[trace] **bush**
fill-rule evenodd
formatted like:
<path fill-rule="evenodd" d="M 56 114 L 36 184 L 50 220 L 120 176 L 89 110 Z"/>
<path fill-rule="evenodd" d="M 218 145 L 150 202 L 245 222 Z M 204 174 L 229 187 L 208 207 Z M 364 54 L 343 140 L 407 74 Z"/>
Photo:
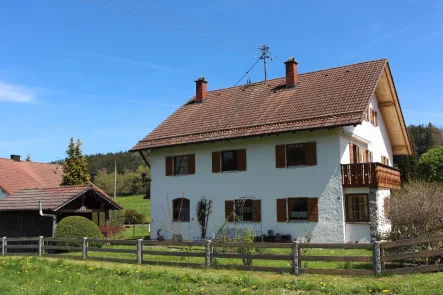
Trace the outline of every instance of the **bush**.
<path fill-rule="evenodd" d="M 393 240 L 398 240 L 423 237 L 437 235 L 441 234 L 443 229 L 443 185 L 436 183 L 416 182 L 412 182 L 404 186 L 399 190 L 393 192 L 391 196 L 389 215 L 392 228 L 387 238 Z M 442 243 L 431 243 L 421 246 L 405 247 L 394 250 L 398 254 L 406 252 L 411 252 L 443 248 Z M 423 259 L 417 259 L 413 262 L 426 263 L 430 262 Z"/>
<path fill-rule="evenodd" d="M 420 179 L 427 181 L 434 181 L 443 182 L 443 145 L 442 147 L 436 148 L 431 149 L 422 155 L 420 158 L 417 166 Z"/>
<path fill-rule="evenodd" d="M 103 237 L 97 225 L 90 220 L 84 217 L 80 216 L 71 216 L 63 219 L 58 223 L 55 232 L 55 238 L 80 238 L 87 237 L 90 239 L 102 239 Z M 59 242 L 57 245 L 72 246 L 80 247 L 83 244 L 81 243 Z M 89 245 L 95 247 L 100 247 L 101 243 L 96 245 Z"/>

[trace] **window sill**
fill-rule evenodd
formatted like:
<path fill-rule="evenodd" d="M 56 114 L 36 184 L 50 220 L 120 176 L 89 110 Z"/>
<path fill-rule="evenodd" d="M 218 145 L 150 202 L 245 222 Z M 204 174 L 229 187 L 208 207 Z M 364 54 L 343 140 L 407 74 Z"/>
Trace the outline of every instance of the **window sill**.
<path fill-rule="evenodd" d="M 192 221 L 171 221 L 174 223 L 189 223 Z"/>
<path fill-rule="evenodd" d="M 309 167 L 306 165 L 295 165 L 291 166 L 286 166 L 287 169 L 295 169 Z"/>
<path fill-rule="evenodd" d="M 220 171 L 220 173 L 232 173 L 241 172 L 243 171 L 235 170 L 222 171 L 224 170 Z"/>
<path fill-rule="evenodd" d="M 346 221 L 347 224 L 365 224 L 369 225 L 371 223 L 369 221 L 361 222 L 350 222 Z"/>
<path fill-rule="evenodd" d="M 288 223 L 308 223 L 311 221 L 307 220 L 289 220 Z"/>
<path fill-rule="evenodd" d="M 192 175 L 194 174 L 175 174 L 171 176 L 179 177 L 182 176 L 187 176 Z"/>

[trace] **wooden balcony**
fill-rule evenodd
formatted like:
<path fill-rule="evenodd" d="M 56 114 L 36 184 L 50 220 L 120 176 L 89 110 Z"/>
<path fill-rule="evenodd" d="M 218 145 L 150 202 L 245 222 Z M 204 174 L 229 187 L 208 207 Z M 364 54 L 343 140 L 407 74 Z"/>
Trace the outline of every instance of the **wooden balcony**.
<path fill-rule="evenodd" d="M 345 188 L 368 187 L 373 188 L 383 188 L 396 189 L 400 188 L 401 184 L 400 171 L 392 167 L 379 163 L 360 163 L 356 164 L 341 164 L 342 185 Z"/>

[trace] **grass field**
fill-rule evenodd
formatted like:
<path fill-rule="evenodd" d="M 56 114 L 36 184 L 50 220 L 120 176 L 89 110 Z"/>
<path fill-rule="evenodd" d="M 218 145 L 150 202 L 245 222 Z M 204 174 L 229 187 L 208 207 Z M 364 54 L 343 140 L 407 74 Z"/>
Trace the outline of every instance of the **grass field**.
<path fill-rule="evenodd" d="M 196 269 L 173 267 L 142 265 L 118 264 L 112 263 L 84 261 L 72 261 L 57 259 L 13 257 L 14 258 L 0 258 L 0 294 L 44 294 L 48 295 L 57 294 L 71 295 L 94 294 L 128 295 L 137 294 L 289 294 L 424 294 L 443 294 L 443 273 L 437 273 L 382 277 L 350 277 L 327 275 L 309 275 L 295 276 L 288 274 L 279 274 L 235 271 L 229 270 Z"/>
<path fill-rule="evenodd" d="M 121 196 L 117 196 L 117 202 L 125 209 L 133 209 L 137 211 L 138 213 L 142 213 L 149 217 L 150 217 L 150 200 L 146 199 L 143 199 L 144 194 L 139 194 L 141 195 Z"/>

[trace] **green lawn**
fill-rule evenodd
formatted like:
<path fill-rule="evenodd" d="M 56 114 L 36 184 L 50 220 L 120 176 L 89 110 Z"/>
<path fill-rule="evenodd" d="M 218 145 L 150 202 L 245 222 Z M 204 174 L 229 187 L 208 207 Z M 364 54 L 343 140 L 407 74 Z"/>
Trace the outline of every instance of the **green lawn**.
<path fill-rule="evenodd" d="M 149 229 L 147 223 L 146 225 L 138 226 L 133 227 L 135 226 L 126 227 L 124 232 L 123 233 L 123 239 L 127 240 L 130 239 L 130 240 L 135 239 L 144 239 L 144 237 L 149 236 L 150 236 L 150 232 L 147 230 Z"/>
<path fill-rule="evenodd" d="M 117 202 L 125 209 L 133 209 L 137 211 L 138 213 L 142 213 L 149 217 L 150 217 L 150 200 L 146 199 L 143 199 L 144 194 L 139 194 L 141 195 L 123 196 L 117 196 Z"/>
<path fill-rule="evenodd" d="M 306 275 L 296 276 L 289 274 L 280 274 L 226 270 L 202 269 L 194 269 L 178 267 L 120 264 L 103 262 L 81 261 L 46 258 L 7 257 L 0 259 L 0 284 L 1 294 L 43 294 L 47 295 L 100 294 L 120 295 L 147 294 L 300 294 L 429 294 L 442 294 L 443 286 L 443 273 L 419 274 L 401 276 L 371 277 L 351 277 L 327 275 Z"/>

